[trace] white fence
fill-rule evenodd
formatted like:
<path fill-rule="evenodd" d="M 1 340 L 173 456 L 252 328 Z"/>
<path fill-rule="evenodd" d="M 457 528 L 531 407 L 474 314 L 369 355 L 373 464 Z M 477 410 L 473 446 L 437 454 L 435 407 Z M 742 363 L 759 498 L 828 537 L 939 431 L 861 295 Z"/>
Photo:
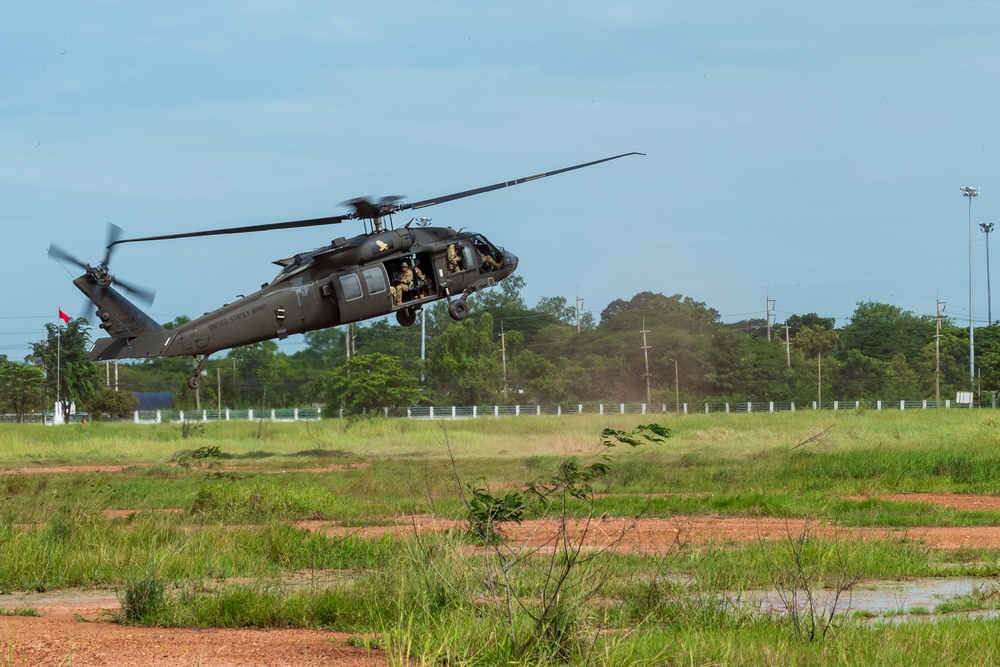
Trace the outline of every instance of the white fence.
<path fill-rule="evenodd" d="M 464 419 L 489 417 L 550 416 L 566 416 L 580 414 L 619 415 L 637 415 L 709 413 L 741 414 L 782 412 L 808 410 L 888 410 L 997 408 L 995 399 L 970 403 L 949 400 L 937 401 L 932 400 L 866 401 L 861 400 L 798 404 L 791 402 L 709 402 L 694 404 L 683 403 L 678 405 L 633 403 L 556 405 L 424 406 L 413 406 L 402 408 L 385 408 L 380 411 L 383 416 L 410 419 Z M 322 409 L 317 407 L 234 410 L 198 410 L 178 411 L 172 410 L 136 411 L 129 420 L 139 424 L 232 421 L 262 421 L 281 422 L 314 421 L 322 419 Z M 27 415 L 27 422 L 52 424 L 52 413 L 40 414 Z M 89 421 L 89 416 L 84 413 L 71 416 L 70 422 Z M 15 422 L 15 415 L 0 415 L 0 422 Z M 345 417 L 343 411 L 337 416 Z"/>
<path fill-rule="evenodd" d="M 176 411 L 170 410 L 140 411 L 134 412 L 133 421 L 138 424 L 151 424 L 169 422 L 176 423 L 193 422 L 236 421 L 261 421 L 282 422 L 315 421 L 321 419 L 321 408 L 307 407 L 309 408 L 294 408 L 249 410 L 202 410 Z"/>
<path fill-rule="evenodd" d="M 710 402 L 695 404 L 683 403 L 679 405 L 634 403 L 555 405 L 475 406 L 416 406 L 403 409 L 384 409 L 385 416 L 405 417 L 409 419 L 456 419 L 509 416 L 558 416 L 578 414 L 624 415 L 629 414 L 688 414 L 695 411 L 706 413 L 742 413 L 783 412 L 801 410 L 853 410 L 864 409 L 887 410 L 938 409 L 981 407 L 991 407 L 990 403 L 980 405 L 950 401 L 923 400 L 880 401 L 835 401 L 819 403 L 815 401 L 805 404 L 797 404 L 793 402 Z"/>

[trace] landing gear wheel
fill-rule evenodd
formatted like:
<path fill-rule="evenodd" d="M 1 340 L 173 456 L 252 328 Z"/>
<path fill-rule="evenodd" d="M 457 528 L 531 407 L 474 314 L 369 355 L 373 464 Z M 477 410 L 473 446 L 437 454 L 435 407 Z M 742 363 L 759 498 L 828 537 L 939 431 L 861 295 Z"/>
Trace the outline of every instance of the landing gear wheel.
<path fill-rule="evenodd" d="M 448 308 L 449 314 L 455 321 L 462 321 L 468 317 L 468 308 L 466 299 L 462 298 L 450 302 Z"/>
<path fill-rule="evenodd" d="M 199 388 L 202 371 L 209 355 L 207 354 L 200 357 L 196 356 L 193 357 L 195 361 L 195 369 L 192 375 L 187 382 L 187 386 L 192 390 L 196 390 Z"/>
<path fill-rule="evenodd" d="M 412 308 L 405 308 L 396 311 L 396 317 L 397 321 L 401 326 L 406 327 L 412 326 L 416 320 L 416 311 Z"/>

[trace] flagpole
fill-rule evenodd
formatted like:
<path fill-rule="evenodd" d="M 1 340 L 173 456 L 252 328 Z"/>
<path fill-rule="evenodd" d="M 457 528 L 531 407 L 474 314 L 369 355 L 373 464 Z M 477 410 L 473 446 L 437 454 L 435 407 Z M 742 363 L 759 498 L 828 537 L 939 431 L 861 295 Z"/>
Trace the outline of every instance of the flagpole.
<path fill-rule="evenodd" d="M 57 404 L 61 411 L 61 401 L 60 388 L 61 380 L 60 376 L 61 358 L 61 333 L 62 325 L 57 325 L 57 399 Z"/>
<path fill-rule="evenodd" d="M 63 408 L 61 401 L 61 333 L 63 325 L 57 324 L 57 362 L 56 403 L 64 421 L 67 417 L 66 412 Z M 71 318 L 60 307 L 58 310 L 58 319 L 67 325 Z"/>

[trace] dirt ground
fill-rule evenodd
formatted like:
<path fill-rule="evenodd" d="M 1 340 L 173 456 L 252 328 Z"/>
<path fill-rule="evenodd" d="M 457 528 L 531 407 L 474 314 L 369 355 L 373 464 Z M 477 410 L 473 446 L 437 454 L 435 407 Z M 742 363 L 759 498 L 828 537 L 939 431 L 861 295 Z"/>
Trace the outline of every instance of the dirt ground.
<path fill-rule="evenodd" d="M 348 634 L 315 630 L 256 630 L 133 628 L 108 622 L 108 615 L 119 607 L 113 592 L 90 591 L 0 596 L 0 608 L 30 607 L 41 613 L 40 617 L 0 616 L 0 640 L 6 663 L 11 665 L 136 666 L 179 666 L 224 667 L 250 665 L 309 667 L 315 664 L 351 667 L 386 665 L 386 654 L 350 645 Z M 754 517 L 691 516 L 634 520 L 606 517 L 575 525 L 571 532 L 579 543 L 595 548 L 605 547 L 636 553 L 660 553 L 679 543 L 737 542 L 795 537 L 807 530 L 818 536 L 870 539 L 897 537 L 919 540 L 934 548 L 953 549 L 967 547 L 1000 549 L 1000 527 L 933 527 L 906 530 L 843 528 L 816 521 Z M 377 537 L 387 532 L 398 534 L 433 532 L 455 527 L 458 523 L 429 516 L 413 516 L 392 527 L 344 527 L 328 522 L 300 522 L 301 527 L 340 536 L 352 534 Z M 883 498 L 937 504 L 967 510 L 1000 510 L 1000 497 L 947 494 L 903 494 Z M 507 529 L 510 543 L 541 548 L 551 545 L 557 529 L 553 522 L 531 521 Z"/>
<path fill-rule="evenodd" d="M 703 515 L 666 518 L 646 518 L 637 520 L 603 517 L 590 522 L 581 522 L 571 528 L 571 534 L 591 548 L 613 547 L 621 551 L 656 554 L 678 543 L 716 543 L 784 539 L 801 535 L 806 530 L 815 536 L 870 539 L 894 537 L 918 540 L 931 547 L 944 549 L 975 548 L 1000 549 L 1000 527 L 923 527 L 904 530 L 885 528 L 845 528 L 814 520 L 761 517 L 728 517 Z M 440 531 L 459 526 L 458 522 L 423 515 L 408 517 L 396 526 L 346 527 L 329 522 L 311 521 L 297 523 L 301 527 L 335 536 L 379 537 L 388 532 L 399 535 Z M 879 499 L 935 504 L 965 510 L 1000 510 L 1000 496 L 977 496 L 961 494 L 910 493 L 883 496 Z M 526 521 L 519 525 L 505 526 L 506 534 L 511 543 L 526 547 L 543 546 L 552 542 L 557 528 L 552 521 Z M 849 499 L 864 500 L 864 496 L 850 496 Z"/>
<path fill-rule="evenodd" d="M 3 647 L 5 664 L 30 666 L 59 665 L 78 667 L 111 666 L 126 667 L 181 666 L 220 667 L 243 667 L 248 665 L 302 667 L 322 666 L 364 667 L 385 666 L 385 654 L 347 645 L 348 634 L 315 630 L 175 629 L 126 627 L 100 620 L 102 613 L 117 608 L 117 599 L 112 595 L 104 599 L 92 599 L 88 602 L 62 601 L 58 603 L 34 602 L 31 606 L 41 613 L 41 617 L 0 616 L 0 641 Z"/>

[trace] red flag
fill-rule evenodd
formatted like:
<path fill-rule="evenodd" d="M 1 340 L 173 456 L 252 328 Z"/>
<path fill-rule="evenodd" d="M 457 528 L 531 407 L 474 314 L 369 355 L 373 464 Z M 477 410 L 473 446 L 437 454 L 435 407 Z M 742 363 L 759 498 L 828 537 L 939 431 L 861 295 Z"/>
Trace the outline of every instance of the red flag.
<path fill-rule="evenodd" d="M 58 310 L 58 316 L 64 323 L 68 324 L 72 318 L 60 308 Z"/>

